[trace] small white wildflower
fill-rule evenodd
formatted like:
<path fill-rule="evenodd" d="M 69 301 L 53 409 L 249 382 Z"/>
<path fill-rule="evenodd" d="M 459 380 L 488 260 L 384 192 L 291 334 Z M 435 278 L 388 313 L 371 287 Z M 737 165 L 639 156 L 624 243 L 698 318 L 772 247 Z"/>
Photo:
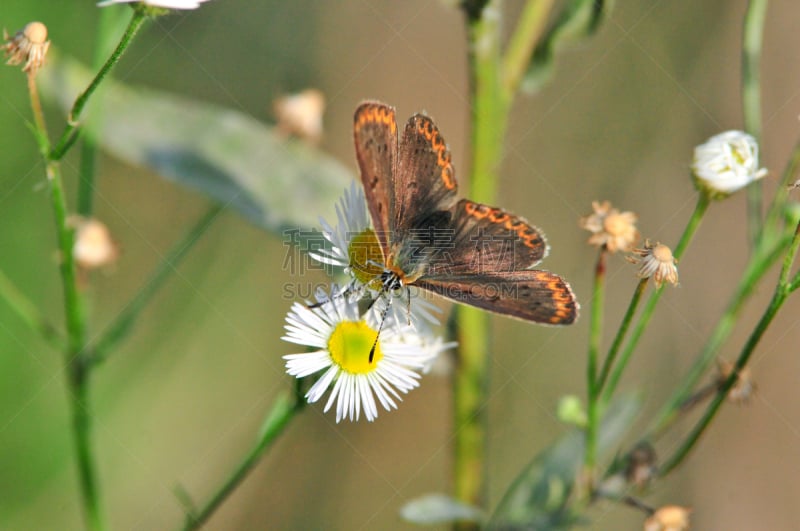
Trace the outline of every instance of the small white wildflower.
<path fill-rule="evenodd" d="M 740 131 L 732 130 L 713 136 L 705 143 L 695 148 L 692 170 L 696 185 L 701 189 L 715 198 L 723 198 L 759 179 L 763 178 L 767 174 L 767 170 L 759 167 L 759 149 L 755 138 L 748 134 Z"/>

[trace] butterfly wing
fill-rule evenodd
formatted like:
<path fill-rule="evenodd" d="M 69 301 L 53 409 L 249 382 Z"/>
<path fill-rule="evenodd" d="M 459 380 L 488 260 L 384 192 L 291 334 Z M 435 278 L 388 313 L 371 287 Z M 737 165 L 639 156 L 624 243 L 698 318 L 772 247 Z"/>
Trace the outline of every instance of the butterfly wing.
<path fill-rule="evenodd" d="M 428 260 L 426 270 L 413 284 L 455 301 L 471 305 L 494 312 L 538 323 L 555 324 L 570 324 L 577 318 L 578 305 L 570 287 L 561 277 L 546 271 L 529 269 L 546 257 L 548 249 L 544 234 L 522 218 L 497 208 L 462 199 L 451 210 L 450 241 L 437 243 L 436 251 Z"/>
<path fill-rule="evenodd" d="M 409 119 L 405 127 L 399 149 L 399 156 L 394 184 L 394 216 L 390 225 L 392 230 L 391 259 L 394 266 L 403 271 L 405 275 L 413 278 L 419 275 L 440 243 L 442 236 L 450 227 L 452 214 L 451 209 L 456 199 L 457 184 L 451 158 L 444 139 L 431 118 L 417 113 Z"/>
<path fill-rule="evenodd" d="M 543 233 L 524 219 L 501 209 L 462 199 L 452 208 L 449 232 L 440 236 L 435 253 L 430 257 L 424 276 L 442 277 L 449 275 L 486 274 L 518 271 L 528 269 L 536 265 L 547 255 L 548 247 Z"/>
<path fill-rule="evenodd" d="M 397 128 L 394 108 L 378 102 L 364 102 L 357 109 L 354 116 L 354 135 L 356 154 L 366 199 L 375 231 L 379 239 L 384 256 L 389 255 L 389 242 L 393 212 L 392 194 L 394 189 L 394 174 L 398 151 Z"/>
<path fill-rule="evenodd" d="M 486 273 L 454 275 L 446 278 L 438 277 L 434 278 L 426 277 L 418 280 L 415 285 L 438 294 L 454 301 L 470 305 L 493 312 L 543 324 L 566 325 L 573 323 L 578 315 L 578 304 L 568 283 L 557 275 L 544 270 L 522 270 L 497 274 Z"/>

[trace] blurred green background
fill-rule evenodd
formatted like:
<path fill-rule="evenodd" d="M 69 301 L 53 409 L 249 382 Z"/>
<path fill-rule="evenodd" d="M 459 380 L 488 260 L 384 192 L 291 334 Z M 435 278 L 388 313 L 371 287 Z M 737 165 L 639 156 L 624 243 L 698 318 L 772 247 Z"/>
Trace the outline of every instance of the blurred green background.
<path fill-rule="evenodd" d="M 597 37 L 560 54 L 554 81 L 535 97 L 520 96 L 512 114 L 498 202 L 544 229 L 553 250 L 543 266 L 568 277 L 584 306 L 584 320 L 567 329 L 545 328 L 496 317 L 490 400 L 490 502 L 493 507 L 522 466 L 566 430 L 553 416 L 559 396 L 584 392 L 587 296 L 595 256 L 577 222 L 595 200 L 609 199 L 622 209 L 637 211 L 644 236 L 674 245 L 694 205 L 695 193 L 687 175 L 693 147 L 713 134 L 741 126 L 739 70 L 743 0 L 619 1 Z M 282 286 L 294 280 L 283 268 L 283 242 L 227 211 L 195 248 L 144 315 L 131 339 L 94 378 L 95 443 L 106 511 L 113 529 L 173 529 L 183 514 L 172 489 L 179 483 L 201 503 L 250 445 L 274 395 L 291 385 L 280 358 L 294 348 L 279 340 L 288 300 Z M 450 145 L 458 175 L 466 175 L 469 113 L 464 24 L 455 2 L 354 0 L 341 2 L 213 0 L 196 11 L 164 17 L 147 27 L 114 73 L 117 79 L 227 106 L 270 122 L 272 98 L 311 86 L 321 89 L 328 99 L 322 148 L 355 171 L 351 126 L 352 111 L 362 99 L 379 99 L 397 106 L 399 118 L 423 110 L 434 117 Z M 397 517 L 403 502 L 431 491 L 450 492 L 451 409 L 448 376 L 433 374 L 392 413 L 382 412 L 375 423 L 339 424 L 317 405 L 306 410 L 209 524 L 208 529 L 412 529 Z M 800 529 L 796 500 L 800 498 L 800 342 L 796 300 L 790 300 L 756 351 L 752 365 L 760 392 L 748 407 L 727 406 L 689 461 L 644 499 L 649 505 L 691 505 L 695 529 Z M 60 358 L 0 302 L 0 529 L 80 529 L 82 525 Z M 640 428 L 660 406 L 711 331 L 746 260 L 743 195 L 713 205 L 680 268 L 681 286 L 667 291 L 623 385 L 644 397 Z M 53 223 L 41 162 L 24 122 L 30 117 L 24 78 L 17 68 L 0 68 L 0 268 L 56 323 L 63 313 Z M 114 270 L 95 276 L 90 288 L 94 333 L 115 317 L 163 255 L 208 204 L 202 196 L 106 156 L 100 158 L 96 212 L 121 244 L 122 258 Z M 800 38 L 796 30 L 800 8 L 793 0 L 774 0 L 769 6 L 764 51 L 762 164 L 772 171 L 764 185 L 769 198 L 798 133 Z M 46 23 L 54 47 L 89 64 L 100 12 L 91 1 L 6 0 L 0 4 L 0 24 L 12 33 L 34 19 Z M 633 268 L 617 255 L 610 260 L 607 331 L 612 334 L 635 286 Z M 592 530 L 640 529 L 643 515 L 625 507 L 599 503 L 590 513 Z M 766 304 L 773 286 L 767 283 L 748 306 L 724 354 L 732 360 Z M 78 160 L 74 152 L 63 166 L 69 190 L 74 191 Z M 63 116 L 51 106 L 47 121 L 55 134 L 62 128 Z M 667 436 L 658 448 L 666 454 L 679 437 Z M 522 3 L 509 1 L 505 13 L 511 21 Z"/>

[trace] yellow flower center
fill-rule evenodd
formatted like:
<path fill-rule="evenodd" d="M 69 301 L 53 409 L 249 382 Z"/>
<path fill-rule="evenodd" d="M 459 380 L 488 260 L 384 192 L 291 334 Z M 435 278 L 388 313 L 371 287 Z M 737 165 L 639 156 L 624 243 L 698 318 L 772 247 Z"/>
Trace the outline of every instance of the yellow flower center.
<path fill-rule="evenodd" d="M 384 256 L 377 237 L 374 231 L 368 228 L 354 237 L 351 241 L 348 248 L 349 264 L 353 274 L 360 282 L 376 289 L 380 289 L 380 276 L 383 272 Z"/>
<path fill-rule="evenodd" d="M 352 374 L 366 374 L 372 372 L 383 357 L 379 342 L 375 342 L 378 331 L 369 326 L 365 321 L 344 321 L 337 324 L 328 341 L 328 350 L 333 361 L 343 370 Z M 373 359 L 369 362 L 369 357 L 373 344 L 375 344 Z"/>

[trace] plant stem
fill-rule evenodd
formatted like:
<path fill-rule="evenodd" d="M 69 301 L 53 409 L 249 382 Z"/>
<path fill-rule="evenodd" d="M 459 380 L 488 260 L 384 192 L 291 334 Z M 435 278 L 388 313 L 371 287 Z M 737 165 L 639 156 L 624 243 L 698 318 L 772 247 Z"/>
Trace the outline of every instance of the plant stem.
<path fill-rule="evenodd" d="M 89 372 L 86 364 L 87 354 L 85 348 L 87 336 L 85 306 L 77 285 L 76 269 L 72 253 L 73 239 L 73 231 L 67 226 L 67 207 L 61 178 L 57 161 L 48 161 L 47 166 L 47 176 L 49 181 L 59 243 L 60 263 L 68 337 L 68 344 L 65 354 L 65 362 L 72 419 L 72 430 L 79 472 L 83 507 L 88 530 L 99 531 L 105 529 L 100 503 L 100 496 L 90 438 L 91 420 L 88 399 Z"/>
<path fill-rule="evenodd" d="M 498 168 L 502 160 L 505 134 L 509 110 L 525 67 L 540 35 L 550 7 L 550 1 L 528 1 L 523 12 L 523 19 L 514 34 L 508 56 L 503 60 L 501 49 L 501 26 L 502 0 L 480 0 L 461 3 L 466 15 L 469 51 L 469 65 L 472 111 L 472 153 L 469 197 L 478 202 L 493 203 L 496 193 Z M 457 308 L 456 334 L 459 341 L 458 358 L 453 381 L 455 427 L 454 456 L 454 492 L 459 501 L 480 507 L 485 501 L 486 410 L 485 405 L 489 374 L 489 317 L 485 312 L 471 307 Z M 471 524 L 464 524 L 461 528 L 469 528 Z"/>
<path fill-rule="evenodd" d="M 649 431 L 651 437 L 658 436 L 670 425 L 685 402 L 692 394 L 694 389 L 699 381 L 713 362 L 719 349 L 733 330 L 744 303 L 754 291 L 758 281 L 765 273 L 774 261 L 783 253 L 787 246 L 787 242 L 778 244 L 769 252 L 761 252 L 752 256 L 728 306 L 708 340 L 701 354 L 695 361 L 689 371 L 656 418 Z"/>
<path fill-rule="evenodd" d="M 41 314 L 38 309 L 11 281 L 4 272 L 0 271 L 0 298 L 6 301 L 9 307 L 33 330 L 39 333 L 52 346 L 62 351 L 66 346 L 61 335 Z"/>
<path fill-rule="evenodd" d="M 543 34 L 549 14 L 553 5 L 553 0 L 527 0 L 520 15 L 515 29 L 509 41 L 505 55 L 503 72 L 504 76 L 503 88 L 506 100 L 510 101 L 516 92 L 530 62 L 532 54 Z"/>
<path fill-rule="evenodd" d="M 746 365 L 752 353 L 774 317 L 786 299 L 789 293 L 784 285 L 779 285 L 771 301 L 761 319 L 749 338 L 729 376 L 717 392 L 714 398 L 701 418 L 673 455 L 667 459 L 659 471 L 659 475 L 664 476 L 668 474 L 686 458 L 715 416 L 728 393 L 735 383 L 741 371 Z"/>
<path fill-rule="evenodd" d="M 454 407 L 454 492 L 457 499 L 470 505 L 481 506 L 485 502 L 486 490 L 486 467 L 485 463 L 487 410 L 486 405 L 486 397 L 489 380 L 488 361 L 489 327 L 486 314 L 474 308 L 460 307 L 456 309 L 458 321 L 457 335 L 458 341 L 457 363 L 453 381 Z"/>
<path fill-rule="evenodd" d="M 725 381 L 719 388 L 714 398 L 699 421 L 695 425 L 690 433 L 670 458 L 666 460 L 659 473 L 664 476 L 673 470 L 685 459 L 696 444 L 719 410 L 725 398 L 738 379 L 739 375 L 748 363 L 750 357 L 777 313 L 792 291 L 789 278 L 800 244 L 800 222 L 795 228 L 792 241 L 785 254 L 781 272 L 772 298 L 768 306 L 741 352 L 731 373 Z"/>
<path fill-rule="evenodd" d="M 593 489 L 594 477 L 594 468 L 596 463 L 598 416 L 598 409 L 597 398 L 599 390 L 597 376 L 597 363 L 602 337 L 603 315 L 604 309 L 606 260 L 607 254 L 605 246 L 601 246 L 595 269 L 589 338 L 589 345 L 587 365 L 587 414 L 585 455 L 584 459 L 585 477 L 588 482 L 589 489 Z"/>
<path fill-rule="evenodd" d="M 286 393 L 278 396 L 264 423 L 256 443 L 227 479 L 206 504 L 195 514 L 187 514 L 187 519 L 182 529 L 186 531 L 198 529 L 206 522 L 247 476 L 257 463 L 263 454 L 284 430 L 288 424 L 305 405 L 304 399 L 296 394 L 290 398 Z"/>
<path fill-rule="evenodd" d="M 795 144 L 789 161 L 784 168 L 780 182 L 776 189 L 775 196 L 767 213 L 766 220 L 764 224 L 763 234 L 766 236 L 778 230 L 777 224 L 782 218 L 789 194 L 789 188 L 800 167 L 800 139 Z"/>
<path fill-rule="evenodd" d="M 764 25 L 768 0 L 750 0 L 744 22 L 742 58 L 742 88 L 744 125 L 745 131 L 755 137 L 760 143 L 761 131 L 760 60 L 762 48 Z M 750 185 L 747 190 L 748 206 L 748 224 L 751 247 L 754 251 L 758 243 L 758 237 L 761 232 L 761 213 L 762 189 L 760 181 Z"/>
<path fill-rule="evenodd" d="M 598 393 L 602 390 L 609 376 L 609 373 L 617 355 L 637 309 L 649 280 L 645 278 L 640 280 L 635 290 L 626 312 L 604 362 L 600 375 L 597 381 L 597 389 Z M 603 402 L 607 403 L 612 396 L 605 394 L 603 396 Z M 618 380 L 621 375 L 617 375 L 614 381 Z"/>
<path fill-rule="evenodd" d="M 489 376 L 489 347 L 490 325 L 488 315 L 481 310 L 470 307 L 457 307 L 456 335 L 458 339 L 457 362 L 453 377 L 454 425 L 455 432 L 453 473 L 454 493 L 458 500 L 474 506 L 483 506 L 486 498 L 486 438 L 487 410 L 485 406 Z M 501 0 L 491 0 L 474 13 L 467 10 L 467 22 L 472 110 L 472 160 L 470 184 L 472 198 L 478 202 L 491 203 L 495 197 L 496 171 L 502 156 L 502 143 L 505 126 L 505 116 L 501 90 L 500 22 Z M 460 528 L 469 529 L 471 524 L 462 524 Z"/>
<path fill-rule="evenodd" d="M 77 139 L 79 133 L 80 119 L 81 114 L 90 97 L 120 59 L 136 34 L 141 28 L 147 18 L 143 11 L 136 9 L 118 45 L 88 86 L 76 99 L 68 116 L 68 123 L 58 142 L 49 155 L 50 160 L 58 161 L 62 158 Z"/>
<path fill-rule="evenodd" d="M 92 355 L 88 362 L 93 366 L 100 364 L 105 361 L 119 342 L 129 333 L 141 312 L 163 284 L 179 263 L 210 226 L 224 207 L 223 205 L 215 204 L 208 209 L 179 242 L 177 242 L 163 259 L 151 275 L 149 279 L 124 309 L 106 329 L 102 336 L 96 341 L 95 346 L 91 349 Z"/>
<path fill-rule="evenodd" d="M 611 375 L 604 393 L 604 400 L 610 398 L 613 394 L 621 376 L 624 371 L 637 344 L 648 324 L 663 290 L 663 284 L 651 294 L 645 305 L 628 342 L 614 371 Z M 687 248 L 695 233 L 710 203 L 710 199 L 707 194 L 701 192 L 693 213 L 673 253 L 674 258 L 678 260 Z"/>

